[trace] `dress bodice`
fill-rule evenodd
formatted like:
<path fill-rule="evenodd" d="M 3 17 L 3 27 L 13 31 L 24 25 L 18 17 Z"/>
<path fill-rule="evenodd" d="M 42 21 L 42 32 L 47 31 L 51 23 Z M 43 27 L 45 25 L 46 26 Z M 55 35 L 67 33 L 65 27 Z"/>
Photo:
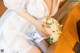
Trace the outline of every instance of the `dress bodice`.
<path fill-rule="evenodd" d="M 13 0 L 4 0 L 4 2 L 5 6 L 9 9 L 16 9 L 20 10 L 25 11 L 31 15 L 32 16 L 39 19 L 43 18 L 49 15 L 49 11 L 48 7 L 45 2 L 44 0 L 15 0 L 17 1 Z M 52 16 L 57 12 L 59 4 L 59 0 L 58 1 L 56 5 L 55 1 L 56 0 L 54 0 L 53 9 L 51 15 Z"/>

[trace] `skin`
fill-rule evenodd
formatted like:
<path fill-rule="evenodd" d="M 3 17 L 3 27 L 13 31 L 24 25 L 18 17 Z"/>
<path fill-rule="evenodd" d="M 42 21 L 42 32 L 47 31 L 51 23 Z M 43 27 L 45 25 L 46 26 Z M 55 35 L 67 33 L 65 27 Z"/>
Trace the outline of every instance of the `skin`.
<path fill-rule="evenodd" d="M 30 49 L 29 53 L 40 53 L 42 52 L 38 49 L 40 48 L 38 48 L 34 46 L 33 46 L 31 50 Z"/>

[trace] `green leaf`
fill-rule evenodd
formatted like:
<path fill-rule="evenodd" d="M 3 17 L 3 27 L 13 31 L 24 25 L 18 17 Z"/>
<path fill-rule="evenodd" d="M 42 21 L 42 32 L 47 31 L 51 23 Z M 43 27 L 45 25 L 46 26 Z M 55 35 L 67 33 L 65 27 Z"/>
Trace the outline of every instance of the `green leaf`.
<path fill-rule="evenodd" d="M 53 38 L 50 38 L 50 37 L 46 39 L 50 44 L 54 42 L 52 42 L 53 40 Z"/>

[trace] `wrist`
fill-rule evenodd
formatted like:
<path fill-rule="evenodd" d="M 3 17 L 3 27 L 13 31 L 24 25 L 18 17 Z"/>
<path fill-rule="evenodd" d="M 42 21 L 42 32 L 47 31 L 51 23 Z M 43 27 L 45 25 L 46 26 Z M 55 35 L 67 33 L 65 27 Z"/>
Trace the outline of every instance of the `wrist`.
<path fill-rule="evenodd" d="M 36 19 L 33 24 L 36 25 L 39 23 L 38 19 L 37 21 Z"/>

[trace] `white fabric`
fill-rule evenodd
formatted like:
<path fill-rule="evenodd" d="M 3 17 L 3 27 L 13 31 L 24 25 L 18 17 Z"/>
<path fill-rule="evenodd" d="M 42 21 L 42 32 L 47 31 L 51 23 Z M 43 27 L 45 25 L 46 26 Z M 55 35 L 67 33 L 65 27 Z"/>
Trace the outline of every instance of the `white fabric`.
<path fill-rule="evenodd" d="M 9 0 L 4 0 L 4 3 L 7 8 L 12 9 L 16 9 L 24 11 L 27 11 L 30 15 L 34 16 L 34 17 L 39 19 L 40 17 L 40 19 L 45 17 L 49 15 L 49 11 L 48 7 L 44 1 L 45 0 L 15 0 L 17 1 L 13 0 L 11 0 L 7 1 Z M 60 0 L 58 0 L 56 1 L 58 2 L 54 2 L 57 0 L 54 0 L 53 1 L 53 7 L 52 11 L 51 16 L 55 15 L 55 14 L 57 11 L 59 6 Z"/>
<path fill-rule="evenodd" d="M 5 18 L 4 17 L 6 18 L 1 20 L 5 22 L 2 22 L 2 26 L 1 23 L 0 24 L 1 25 L 0 28 L 1 32 L 0 30 L 1 35 L 0 36 L 4 37 L 3 38 L 2 43 L 0 44 L 4 44 L 4 46 L 0 45 L 0 49 L 3 48 L 8 52 L 4 52 L 7 53 L 15 53 L 13 52 L 18 53 L 16 52 L 23 53 L 30 53 L 27 51 L 29 51 L 34 44 L 35 43 L 30 42 L 32 41 L 29 41 L 33 39 L 29 36 L 31 32 L 32 33 L 33 32 L 35 27 L 32 25 L 27 21 L 17 14 L 15 12 L 11 11 L 9 12 L 11 13 L 7 12 L 5 16 L 4 14 L 1 18 Z M 49 10 L 45 2 L 43 1 L 45 0 L 3 0 L 6 7 L 10 10 L 16 9 L 28 12 L 31 16 L 33 16 L 38 19 L 40 19 L 44 18 L 49 15 Z M 10 52 L 8 49 L 11 49 Z M 27 49 L 30 48 L 29 50 Z M 26 39 L 26 43 L 25 41 Z M 6 47 L 4 47 L 5 45 Z M 6 49 L 4 48 L 8 48 Z M 6 41 L 3 41 L 4 40 Z M 24 47 L 25 46 L 27 47 Z"/>
<path fill-rule="evenodd" d="M 60 1 L 61 0 L 53 0 L 53 4 L 52 9 L 51 16 L 54 16 L 57 12 L 59 7 Z"/>
<path fill-rule="evenodd" d="M 14 12 L 13 11 L 7 12 L 1 17 L 1 20 L 0 20 L 2 24 L 1 24 L 1 27 L 0 27 L 0 49 L 4 49 L 5 53 L 17 53 L 18 52 L 18 53 L 29 53 L 29 52 L 33 45 L 34 46 L 34 43 L 32 43 L 30 40 L 32 40 L 27 34 L 25 34 L 24 30 L 25 29 L 24 26 L 26 25 L 26 22 L 28 24 L 29 27 L 29 25 L 27 21 L 21 18 L 20 16 L 17 16 L 17 14 Z M 7 18 L 6 20 L 5 18 Z M 3 20 L 4 22 L 2 22 Z M 2 20 L 2 21 L 1 20 Z M 5 21 L 4 21 L 5 20 Z M 27 26 L 26 27 L 27 27 Z"/>
<path fill-rule="evenodd" d="M 13 0 L 11 0 L 7 1 L 9 0 L 4 0 L 4 3 L 7 8 L 12 9 L 16 9 L 24 11 L 27 11 L 28 13 L 36 18 L 42 18 L 46 17 L 49 13 L 48 9 L 45 4 L 43 0 L 15 0 L 17 1 Z"/>

